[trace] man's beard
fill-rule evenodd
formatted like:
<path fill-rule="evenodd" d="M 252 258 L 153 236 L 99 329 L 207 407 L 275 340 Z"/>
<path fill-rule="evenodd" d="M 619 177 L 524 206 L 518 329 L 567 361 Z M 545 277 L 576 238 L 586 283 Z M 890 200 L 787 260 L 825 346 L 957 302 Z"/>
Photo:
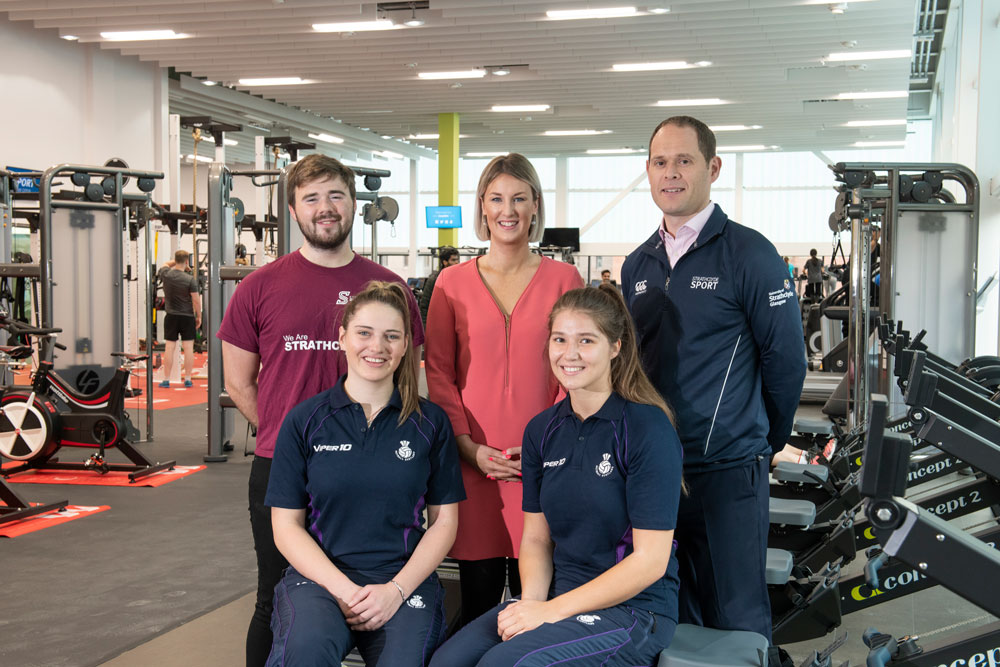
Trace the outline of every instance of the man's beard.
<path fill-rule="evenodd" d="M 336 232 L 331 235 L 319 233 L 316 227 L 316 223 L 312 221 L 305 223 L 299 221 L 298 224 L 301 231 L 307 242 L 313 247 L 320 250 L 326 250 L 331 251 L 340 248 L 350 235 L 353 227 L 353 210 L 347 219 L 340 219 Z"/>

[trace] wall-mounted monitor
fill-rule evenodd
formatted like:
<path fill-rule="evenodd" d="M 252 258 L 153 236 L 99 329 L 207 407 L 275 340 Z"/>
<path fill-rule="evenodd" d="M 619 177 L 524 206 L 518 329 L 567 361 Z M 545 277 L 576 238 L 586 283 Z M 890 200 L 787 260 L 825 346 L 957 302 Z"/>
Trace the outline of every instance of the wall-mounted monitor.
<path fill-rule="evenodd" d="M 542 238 L 540 244 L 541 247 L 547 247 L 570 248 L 575 252 L 580 252 L 580 241 L 579 228 L 558 228 L 548 227 L 544 229 Z"/>
<path fill-rule="evenodd" d="M 462 228 L 461 206 L 426 206 L 426 224 L 427 228 L 443 229 L 452 228 Z"/>

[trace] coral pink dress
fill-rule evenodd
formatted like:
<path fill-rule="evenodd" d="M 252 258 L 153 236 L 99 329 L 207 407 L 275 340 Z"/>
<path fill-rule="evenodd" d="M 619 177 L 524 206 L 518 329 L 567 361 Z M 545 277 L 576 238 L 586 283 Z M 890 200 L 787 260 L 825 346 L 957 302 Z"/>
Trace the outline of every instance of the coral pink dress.
<path fill-rule="evenodd" d="M 426 337 L 425 366 L 430 400 L 443 408 L 449 416 L 456 436 L 466 434 L 475 442 L 501 450 L 521 446 L 524 428 L 530 419 L 555 403 L 559 388 L 551 372 L 546 352 L 548 316 L 555 301 L 566 291 L 584 286 L 576 267 L 544 257 L 509 317 L 505 316 L 478 272 L 478 258 L 443 270 L 437 279 L 428 311 Z M 521 484 L 514 482 L 491 481 L 463 460 L 462 470 L 467 499 L 459 504 L 459 527 L 457 539 L 449 555 L 460 560 L 477 560 L 498 557 L 517 557 L 522 533 Z"/>

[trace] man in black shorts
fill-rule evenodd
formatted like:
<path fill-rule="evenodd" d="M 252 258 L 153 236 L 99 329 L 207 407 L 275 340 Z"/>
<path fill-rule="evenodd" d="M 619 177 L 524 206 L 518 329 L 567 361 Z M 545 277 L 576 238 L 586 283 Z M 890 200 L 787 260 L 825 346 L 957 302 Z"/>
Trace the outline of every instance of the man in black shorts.
<path fill-rule="evenodd" d="M 197 280 L 190 274 L 189 253 L 183 250 L 177 250 L 173 260 L 169 261 L 159 270 L 157 277 L 163 288 L 166 314 L 164 320 L 165 348 L 163 360 L 164 379 L 159 386 L 163 388 L 169 388 L 176 351 L 176 339 L 181 338 L 184 357 L 184 387 L 192 387 L 193 343 L 197 330 L 201 325 L 201 302 Z"/>

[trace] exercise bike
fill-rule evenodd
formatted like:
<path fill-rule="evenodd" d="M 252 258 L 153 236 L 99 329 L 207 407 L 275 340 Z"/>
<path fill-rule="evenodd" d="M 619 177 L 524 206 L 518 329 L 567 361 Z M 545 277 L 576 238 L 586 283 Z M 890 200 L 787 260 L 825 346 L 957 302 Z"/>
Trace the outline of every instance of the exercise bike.
<path fill-rule="evenodd" d="M 8 476 L 28 470 L 89 470 L 101 475 L 111 471 L 127 472 L 130 483 L 156 472 L 173 469 L 176 461 L 153 463 L 127 439 L 128 418 L 124 408 L 124 404 L 131 367 L 147 359 L 149 355 L 112 354 L 124 360 L 111 379 L 94 393 L 86 394 L 77 391 L 54 371 L 50 353 L 54 347 L 64 348 L 55 342 L 55 336 L 62 329 L 33 327 L 10 319 L 0 312 L 0 328 L 14 336 L 27 335 L 39 338 L 39 362 L 30 386 L 15 386 L 4 389 L 0 397 L 0 455 L 21 464 L 2 469 L 2 476 Z M 62 462 L 55 456 L 63 445 L 97 447 L 98 451 L 82 463 Z M 104 456 L 107 448 L 118 448 L 132 463 L 109 463 Z M 24 356 L 21 349 L 8 356 Z"/>

